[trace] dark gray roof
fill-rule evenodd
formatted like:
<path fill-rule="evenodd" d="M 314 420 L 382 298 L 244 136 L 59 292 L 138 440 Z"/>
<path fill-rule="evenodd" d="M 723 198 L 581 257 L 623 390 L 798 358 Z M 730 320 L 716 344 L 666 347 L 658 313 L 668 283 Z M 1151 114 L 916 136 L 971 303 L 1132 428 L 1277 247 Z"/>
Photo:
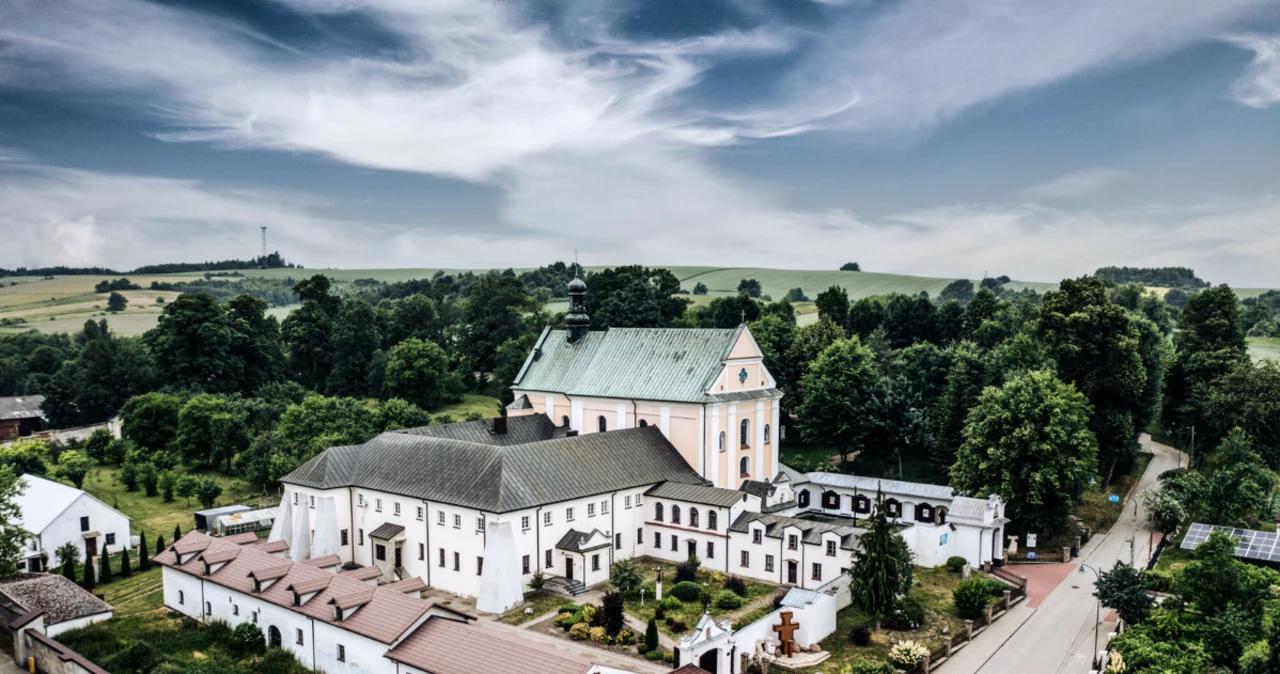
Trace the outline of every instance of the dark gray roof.
<path fill-rule="evenodd" d="M 721 371 L 744 326 L 732 329 L 613 328 L 605 331 L 593 331 L 576 343 L 568 343 L 566 331 L 544 330 L 513 384 L 515 389 L 615 398 L 685 402 L 703 402 L 713 399 L 705 394 Z"/>
<path fill-rule="evenodd" d="M 400 434 L 456 440 L 495 446 L 506 446 L 524 444 L 558 437 L 556 425 L 544 414 L 533 414 L 524 416 L 508 417 L 506 434 L 494 433 L 495 419 L 489 419 L 421 427 L 393 431 Z"/>
<path fill-rule="evenodd" d="M 501 446 L 430 435 L 398 432 L 384 433 L 362 445 L 331 447 L 282 478 L 283 483 L 321 489 L 355 486 L 499 513 L 667 481 L 689 484 L 705 484 L 656 426 L 651 426 Z M 456 425 L 426 427 L 444 430 Z"/>
<path fill-rule="evenodd" d="M 506 409 L 511 410 L 520 410 L 533 409 L 533 406 L 527 395 L 521 395 L 506 406 Z"/>
<path fill-rule="evenodd" d="M 43 414 L 41 410 L 45 397 L 41 395 L 29 395 L 31 396 L 7 397 L 0 397 L 0 419 L 42 418 Z"/>
<path fill-rule="evenodd" d="M 702 504 L 721 507 L 729 507 L 744 499 L 745 495 L 741 492 L 732 490 L 700 485 L 663 482 L 646 491 L 647 496 Z"/>
<path fill-rule="evenodd" d="M 585 552 L 594 549 L 609 547 L 611 543 L 608 538 L 603 536 L 598 529 L 585 533 L 570 529 L 564 535 L 556 544 L 554 548 L 572 552 Z M 603 537 L 601 543 L 591 548 L 584 547 L 591 538 L 598 534 Z"/>
<path fill-rule="evenodd" d="M 113 611 L 113 607 L 59 574 L 24 574 L 0 580 L 0 592 L 13 603 L 26 609 L 23 613 L 38 610 L 43 611 L 46 626 Z"/>
<path fill-rule="evenodd" d="M 405 528 L 404 526 L 387 522 L 381 525 L 370 533 L 370 537 L 385 540 L 390 540 L 404 532 Z"/>
<path fill-rule="evenodd" d="M 773 494 L 776 488 L 766 481 L 754 480 L 744 480 L 739 489 L 741 491 L 764 499 Z"/>
<path fill-rule="evenodd" d="M 823 533 L 834 533 L 840 536 L 842 549 L 855 550 L 858 538 L 865 530 L 853 526 L 759 513 L 745 512 L 738 516 L 730 526 L 729 532 L 748 533 L 753 522 L 763 525 L 765 537 L 780 539 L 783 535 L 784 528 L 793 527 L 800 529 L 802 542 L 809 544 L 817 544 L 821 542 Z"/>

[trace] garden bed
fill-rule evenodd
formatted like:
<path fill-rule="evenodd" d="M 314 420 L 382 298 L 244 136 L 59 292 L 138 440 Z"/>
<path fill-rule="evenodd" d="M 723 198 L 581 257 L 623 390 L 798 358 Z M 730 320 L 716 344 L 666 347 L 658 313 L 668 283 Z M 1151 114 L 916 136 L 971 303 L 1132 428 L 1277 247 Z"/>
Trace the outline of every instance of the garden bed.
<path fill-rule="evenodd" d="M 657 568 L 663 568 L 664 588 L 664 598 L 672 597 L 676 584 L 676 564 L 645 557 L 636 562 L 637 569 L 642 575 L 645 589 L 645 598 L 643 607 L 639 598 L 630 598 L 625 601 L 625 611 L 645 624 L 654 616 L 658 605 L 653 596 Z M 779 586 L 743 577 L 738 577 L 745 583 L 745 596 L 740 596 L 741 604 L 733 608 L 726 608 L 713 601 L 706 609 L 717 620 L 732 619 L 755 610 L 757 602 L 765 602 L 772 611 L 772 597 L 780 591 Z M 676 638 L 696 626 L 704 613 L 704 608 L 700 600 L 687 601 L 677 600 L 673 602 L 669 600 L 663 610 L 664 618 L 657 620 L 660 632 Z M 727 577 L 724 573 L 698 569 L 694 582 L 716 595 L 723 591 L 723 585 Z M 685 629 L 676 629 L 682 625 Z"/>

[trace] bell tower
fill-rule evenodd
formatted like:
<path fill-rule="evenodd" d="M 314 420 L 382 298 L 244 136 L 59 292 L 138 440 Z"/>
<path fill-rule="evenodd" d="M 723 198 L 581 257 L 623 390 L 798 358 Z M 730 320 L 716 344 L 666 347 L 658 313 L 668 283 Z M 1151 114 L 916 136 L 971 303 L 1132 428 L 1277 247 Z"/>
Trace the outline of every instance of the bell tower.
<path fill-rule="evenodd" d="M 565 319 L 568 332 L 568 342 L 575 345 L 588 334 L 590 323 L 590 318 L 586 311 L 585 304 L 586 284 L 579 278 L 574 278 L 568 285 L 570 304 L 568 312 Z"/>

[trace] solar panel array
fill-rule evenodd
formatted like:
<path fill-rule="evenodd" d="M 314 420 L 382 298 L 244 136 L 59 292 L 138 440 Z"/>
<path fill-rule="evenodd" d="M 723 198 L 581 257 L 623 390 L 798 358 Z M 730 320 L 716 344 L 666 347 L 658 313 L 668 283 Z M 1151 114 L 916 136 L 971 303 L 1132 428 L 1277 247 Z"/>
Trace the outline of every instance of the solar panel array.
<path fill-rule="evenodd" d="M 1211 531 L 1222 531 L 1238 541 L 1234 554 L 1238 557 L 1265 561 L 1280 562 L 1280 534 L 1232 527 L 1193 523 L 1189 529 L 1180 546 L 1182 549 L 1193 550 L 1208 539 Z"/>

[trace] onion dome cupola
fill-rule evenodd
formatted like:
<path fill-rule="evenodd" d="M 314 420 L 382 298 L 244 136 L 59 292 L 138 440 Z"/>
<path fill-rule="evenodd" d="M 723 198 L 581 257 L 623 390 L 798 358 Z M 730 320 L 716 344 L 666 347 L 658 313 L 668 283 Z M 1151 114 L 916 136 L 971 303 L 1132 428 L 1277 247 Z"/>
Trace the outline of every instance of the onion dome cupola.
<path fill-rule="evenodd" d="M 568 285 L 570 304 L 568 312 L 565 319 L 568 332 L 568 342 L 575 345 L 588 333 L 590 325 L 590 318 L 586 310 L 585 304 L 586 284 L 579 278 L 574 278 Z"/>

